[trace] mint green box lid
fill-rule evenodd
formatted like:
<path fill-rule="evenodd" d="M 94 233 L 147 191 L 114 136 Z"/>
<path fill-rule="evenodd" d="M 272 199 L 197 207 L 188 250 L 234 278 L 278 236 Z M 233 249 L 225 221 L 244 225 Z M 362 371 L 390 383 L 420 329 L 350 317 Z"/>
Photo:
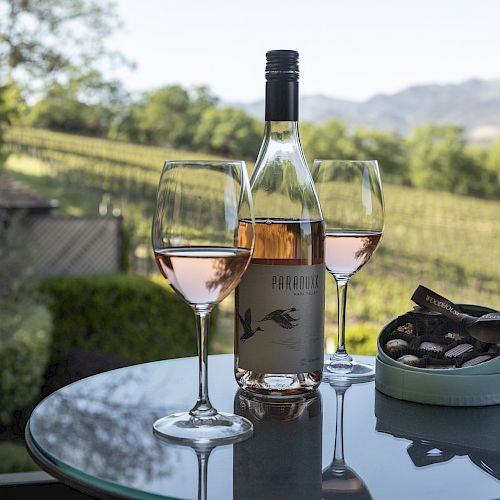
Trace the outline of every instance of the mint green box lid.
<path fill-rule="evenodd" d="M 425 369 L 402 364 L 391 358 L 382 350 L 379 337 L 377 342 L 378 352 L 376 360 L 376 367 L 375 386 L 380 392 L 398 399 L 428 404 L 451 406 L 480 406 L 500 404 L 500 355 L 494 358 L 478 365 L 463 368 L 449 369 Z M 394 324 L 393 320 L 383 328 L 380 335 Z M 463 305 L 464 309 L 468 307 L 479 307 Z M 488 313 L 491 309 L 484 308 Z"/>
<path fill-rule="evenodd" d="M 451 406 L 480 406 L 500 404 L 500 373 L 484 374 L 463 374 L 466 369 L 447 370 L 447 373 L 435 373 L 440 370 L 422 369 L 418 371 L 410 369 L 406 366 L 394 366 L 386 363 L 377 356 L 376 363 L 375 386 L 381 392 L 389 396 L 408 401 L 429 404 Z"/>

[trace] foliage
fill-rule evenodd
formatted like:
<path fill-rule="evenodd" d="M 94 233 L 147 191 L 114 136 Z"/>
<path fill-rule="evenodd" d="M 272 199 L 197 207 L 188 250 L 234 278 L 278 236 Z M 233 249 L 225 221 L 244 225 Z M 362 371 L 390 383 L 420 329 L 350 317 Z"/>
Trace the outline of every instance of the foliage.
<path fill-rule="evenodd" d="M 25 246 L 24 219 L 22 213 L 10 214 L 0 211 L 0 309 L 1 313 L 0 332 L 0 424 L 8 425 L 13 410 L 30 404 L 38 395 L 42 382 L 42 378 L 47 364 L 51 322 L 49 313 L 41 304 L 35 279 L 31 276 L 29 262 L 33 259 L 31 249 Z"/>
<path fill-rule="evenodd" d="M 348 345 L 348 352 L 353 354 L 366 355 L 376 355 L 376 343 L 375 341 L 380 331 L 377 326 L 364 323 L 353 325 L 349 328 L 347 339 Z M 333 352 L 332 348 L 331 352 Z"/>
<path fill-rule="evenodd" d="M 26 111 L 26 104 L 21 94 L 21 88 L 14 82 L 9 82 L 11 83 L 0 84 L 0 175 L 3 170 L 4 163 L 7 157 L 7 151 L 3 148 L 4 142 L 4 135 L 7 127 L 15 123 L 18 123 L 20 116 Z"/>
<path fill-rule="evenodd" d="M 430 189 L 447 190 L 452 192 L 476 195 L 483 195 L 488 194 L 488 186 L 493 179 L 485 167 L 474 161 L 473 157 L 467 152 L 464 131 L 461 127 L 449 125 L 425 125 L 414 130 L 407 140 L 411 179 L 414 186 Z"/>
<path fill-rule="evenodd" d="M 11 81 L 0 87 L 0 95 L 2 99 L 0 109 L 0 123 L 3 123 L 5 126 L 10 125 L 19 124 L 23 116 L 27 114 L 28 107 L 22 94 L 22 90 L 18 83 Z"/>
<path fill-rule="evenodd" d="M 350 150 L 346 156 L 348 158 L 357 158 L 369 160 L 377 160 L 380 167 L 383 171 L 383 181 L 398 183 L 407 185 L 411 183 L 408 158 L 409 154 L 401 137 L 396 132 L 390 131 L 381 131 L 371 130 L 364 128 L 358 128 L 351 134 Z"/>
<path fill-rule="evenodd" d="M 50 341 L 51 321 L 50 315 L 47 309 L 41 306 L 33 306 L 23 310 L 23 316 L 15 329 L 9 330 L 2 328 L 0 332 L 0 427 L 10 425 L 13 411 L 29 406 L 39 395 L 43 381 L 43 377 L 48 361 Z"/>
<path fill-rule="evenodd" d="M 92 0 L 52 0 L 48 2 L 40 2 L 36 0 L 0 0 L 1 15 L 0 20 L 0 65 L 11 77 L 15 69 L 22 69 L 27 78 L 48 79 L 71 67 L 91 67 L 107 53 L 103 42 L 118 26 L 119 22 L 113 5 L 108 2 L 99 2 Z"/>
<path fill-rule="evenodd" d="M 410 181 L 408 167 L 407 153 L 403 139 L 397 134 L 391 131 L 385 132 L 359 128 L 351 132 L 347 128 L 346 124 L 339 120 L 333 119 L 319 125 L 305 124 L 301 125 L 301 137 L 306 156 L 311 166 L 314 159 L 354 159 L 377 160 L 383 173 L 383 180 L 407 185 Z"/>
<path fill-rule="evenodd" d="M 90 135 L 105 136 L 116 118 L 118 112 L 126 102 L 127 96 L 118 82 L 114 81 L 105 81 L 96 70 L 85 74 L 73 74 L 67 84 L 56 82 L 49 85 L 42 98 L 35 103 L 31 108 L 25 122 L 34 126 L 56 130 L 69 131 L 78 131 Z"/>
<path fill-rule="evenodd" d="M 209 94 L 207 89 L 203 87 L 196 88 L 191 92 L 178 85 L 170 85 L 144 94 L 139 102 L 131 105 L 125 121 L 125 126 L 138 134 L 134 137 L 127 134 L 122 134 L 125 138 L 145 143 L 171 146 L 176 147 L 190 147 L 193 143 L 194 130 L 204 110 L 215 105 L 216 99 Z M 117 126 L 118 135 L 123 127 Z M 131 124 L 134 119 L 136 124 Z"/>
<path fill-rule="evenodd" d="M 24 445 L 12 442 L 0 442 L 0 474 L 7 473 L 29 472 L 39 470 L 39 468 L 31 458 Z"/>
<path fill-rule="evenodd" d="M 340 159 L 347 158 L 350 151 L 348 130 L 344 122 L 334 119 L 326 122 L 320 125 L 314 125 L 306 123 L 301 125 L 300 129 L 301 133 L 301 139 L 306 157 L 311 166 L 314 159 Z"/>
<path fill-rule="evenodd" d="M 141 362 L 195 355 L 197 351 L 194 318 L 193 312 L 180 298 L 168 289 L 142 277 L 126 275 L 109 275 L 90 277 L 53 277 L 45 279 L 41 289 L 51 300 L 50 308 L 54 318 L 53 339 L 51 354 L 52 362 L 66 359 L 71 353 L 78 351 L 96 351 L 118 355 L 136 362 Z"/>
<path fill-rule="evenodd" d="M 196 134 L 194 140 L 194 145 L 203 150 L 211 151 L 223 155 L 238 158 L 253 158 L 257 151 L 262 140 L 262 131 L 259 122 L 240 110 L 229 108 L 209 108 L 202 115 L 196 130 Z"/>
<path fill-rule="evenodd" d="M 79 131 L 85 133 L 101 134 L 105 131 L 100 128 L 100 123 L 103 119 L 103 109 L 97 106 L 89 105 L 78 100 L 69 88 L 56 83 L 48 89 L 46 96 L 42 99 L 32 108 L 28 119 L 28 123 L 44 128 L 67 131 Z"/>
<path fill-rule="evenodd" d="M 500 138 L 494 141 L 489 150 L 483 157 L 486 156 L 485 164 L 490 173 L 492 174 L 493 180 L 492 179 L 493 186 L 500 186 Z"/>
<path fill-rule="evenodd" d="M 5 127 L 9 120 L 8 113 L 8 109 L 6 105 L 5 86 L 0 86 L 0 175 L 4 168 L 4 163 L 7 156 L 3 148 L 4 140 L 4 135 Z"/>
<path fill-rule="evenodd" d="M 25 245 L 26 237 L 24 226 L 24 214 L 20 212 L 10 213 L 0 210 L 0 309 L 2 313 L 2 320 L 0 324 L 0 337 L 5 339 L 15 332 L 22 328 L 26 318 L 26 311 L 39 302 L 36 281 L 32 278 L 29 263 L 33 257 L 31 250 Z"/>

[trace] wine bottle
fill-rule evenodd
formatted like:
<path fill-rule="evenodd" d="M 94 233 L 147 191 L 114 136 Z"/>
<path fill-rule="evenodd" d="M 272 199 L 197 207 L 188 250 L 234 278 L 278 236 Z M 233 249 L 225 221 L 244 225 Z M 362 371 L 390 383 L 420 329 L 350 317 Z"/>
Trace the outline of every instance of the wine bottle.
<path fill-rule="evenodd" d="M 265 394 L 296 394 L 310 391 L 321 383 L 324 353 L 324 224 L 318 199 L 300 142 L 298 123 L 298 53 L 290 50 L 267 51 L 265 129 L 264 138 L 251 179 L 251 185 L 255 219 L 255 245 L 251 262 L 235 294 L 235 374 L 238 384 L 247 390 Z M 250 235 L 250 224 L 242 219 L 239 229 L 239 240 L 244 243 Z"/>

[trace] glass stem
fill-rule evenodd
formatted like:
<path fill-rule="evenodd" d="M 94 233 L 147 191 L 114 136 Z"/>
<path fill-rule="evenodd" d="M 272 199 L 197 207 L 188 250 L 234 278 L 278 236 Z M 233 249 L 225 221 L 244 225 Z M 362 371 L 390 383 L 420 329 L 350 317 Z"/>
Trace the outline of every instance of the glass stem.
<path fill-rule="evenodd" d="M 217 414 L 217 410 L 210 403 L 208 392 L 208 334 L 210 319 L 210 309 L 201 309 L 195 308 L 195 316 L 197 335 L 199 370 L 199 393 L 197 402 L 193 408 L 189 413 L 194 417 L 200 418 L 207 417 L 211 417 Z"/>
<path fill-rule="evenodd" d="M 347 353 L 345 345 L 345 324 L 346 302 L 347 296 L 348 278 L 335 278 L 336 280 L 338 301 L 338 336 L 337 349 L 332 358 L 336 361 L 341 361 L 345 364 L 351 364 L 352 359 Z"/>
<path fill-rule="evenodd" d="M 208 460 L 211 450 L 207 450 L 209 451 L 196 452 L 198 461 L 198 500 L 207 500 L 207 478 Z"/>
<path fill-rule="evenodd" d="M 341 388 L 335 388 L 336 394 L 336 426 L 334 448 L 334 462 L 344 462 L 343 432 L 343 422 L 344 400 L 345 389 Z"/>

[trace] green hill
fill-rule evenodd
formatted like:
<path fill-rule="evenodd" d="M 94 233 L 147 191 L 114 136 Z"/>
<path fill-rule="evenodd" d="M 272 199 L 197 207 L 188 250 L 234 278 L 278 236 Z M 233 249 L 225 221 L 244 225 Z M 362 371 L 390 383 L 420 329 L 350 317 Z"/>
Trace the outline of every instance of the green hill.
<path fill-rule="evenodd" d="M 375 353 L 374 337 L 387 321 L 412 307 L 410 296 L 418 284 L 423 284 L 458 303 L 475 303 L 500 309 L 500 247 L 498 240 L 500 201 L 490 201 L 442 192 L 430 191 L 385 184 L 386 220 L 385 232 L 379 249 L 369 263 L 352 279 L 348 295 L 347 328 L 348 349 L 361 353 Z M 120 209 L 131 236 L 133 255 L 150 254 L 150 224 L 158 180 L 165 159 L 205 159 L 214 157 L 207 154 L 144 146 L 33 129 L 10 129 L 6 138 L 11 155 L 6 164 L 9 173 L 43 195 L 60 201 L 60 212 L 70 214 L 96 214 L 103 193 L 109 193 L 115 207 Z M 227 300 L 221 307 L 226 313 L 220 322 L 217 347 L 221 351 L 232 351 L 231 301 Z M 327 278 L 327 330 L 329 337 L 334 335 L 336 318 L 336 295 L 332 278 Z M 140 265 L 138 256 L 135 261 L 137 270 L 150 269 Z M 381 170 L 383 180 L 385 167 L 382 163 Z"/>

